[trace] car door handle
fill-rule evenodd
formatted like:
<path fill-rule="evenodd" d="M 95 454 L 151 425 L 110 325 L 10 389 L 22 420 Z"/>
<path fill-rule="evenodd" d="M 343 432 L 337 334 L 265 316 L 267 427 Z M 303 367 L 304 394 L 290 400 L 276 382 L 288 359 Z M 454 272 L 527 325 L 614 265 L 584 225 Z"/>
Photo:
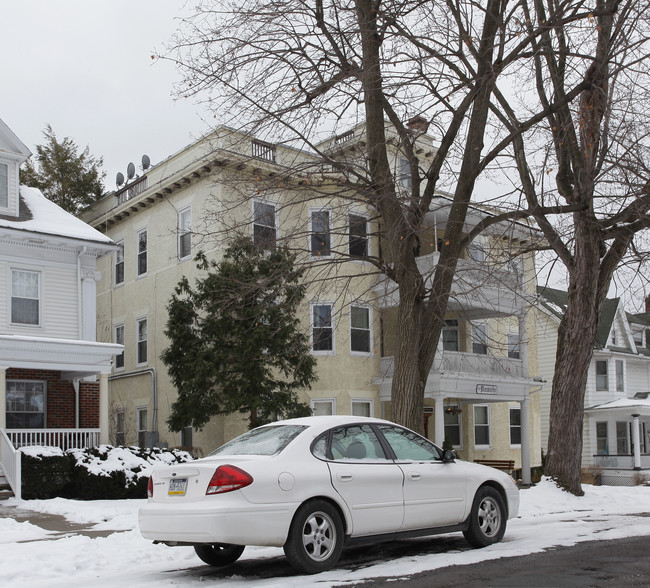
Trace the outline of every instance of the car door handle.
<path fill-rule="evenodd" d="M 409 473 L 409 479 L 415 481 L 420 480 L 422 476 L 418 473 L 412 473 Z"/>
<path fill-rule="evenodd" d="M 351 474 L 343 474 L 339 473 L 338 475 L 337 473 L 337 479 L 342 482 L 348 482 L 352 480 L 353 479 L 353 475 Z"/>

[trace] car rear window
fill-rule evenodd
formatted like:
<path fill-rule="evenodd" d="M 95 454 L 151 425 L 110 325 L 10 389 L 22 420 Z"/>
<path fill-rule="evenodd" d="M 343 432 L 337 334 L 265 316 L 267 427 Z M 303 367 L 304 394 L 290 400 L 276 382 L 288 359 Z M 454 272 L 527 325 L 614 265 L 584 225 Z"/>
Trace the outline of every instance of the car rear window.
<path fill-rule="evenodd" d="M 308 427 L 297 425 L 279 425 L 273 426 L 261 427 L 248 432 L 236 438 L 213 451 L 209 456 L 226 455 L 261 455 L 266 456 L 275 455 L 279 453 L 298 435 Z"/>

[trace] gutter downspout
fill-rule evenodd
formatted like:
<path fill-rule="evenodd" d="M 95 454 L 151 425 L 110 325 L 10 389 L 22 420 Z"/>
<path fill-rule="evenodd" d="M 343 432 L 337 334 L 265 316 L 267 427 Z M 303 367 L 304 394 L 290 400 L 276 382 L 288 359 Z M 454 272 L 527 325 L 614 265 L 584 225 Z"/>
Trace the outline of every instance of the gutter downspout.
<path fill-rule="evenodd" d="M 84 246 L 79 253 L 77 257 L 77 279 L 78 301 L 77 309 L 78 317 L 78 335 L 80 341 L 83 337 L 83 306 L 82 293 L 81 260 L 81 256 L 84 255 L 87 249 L 87 246 Z"/>
<path fill-rule="evenodd" d="M 157 432 L 158 403 L 157 382 L 157 375 L 156 368 L 146 368 L 127 373 L 114 375 L 108 378 L 109 381 L 128 378 L 146 374 L 150 374 L 152 378 L 152 397 L 153 403 L 152 418 L 151 422 L 152 432 Z"/>

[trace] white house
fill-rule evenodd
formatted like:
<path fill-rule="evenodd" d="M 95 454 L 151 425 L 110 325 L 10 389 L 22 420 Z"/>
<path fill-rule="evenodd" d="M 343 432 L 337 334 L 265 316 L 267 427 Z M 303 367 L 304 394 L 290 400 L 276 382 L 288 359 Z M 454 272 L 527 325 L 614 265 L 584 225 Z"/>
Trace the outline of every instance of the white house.
<path fill-rule="evenodd" d="M 115 250 L 115 244 L 107 237 L 65 211 L 49 200 L 37 189 L 19 185 L 19 166 L 32 154 L 4 122 L 0 121 L 0 458 L 8 480 L 16 492 L 16 447 L 28 444 L 44 444 L 74 447 L 86 446 L 108 441 L 108 378 L 113 357 L 121 352 L 122 345 L 96 342 L 96 259 Z"/>
<path fill-rule="evenodd" d="M 618 485 L 630 485 L 650 475 L 650 349 L 650 312 L 633 315 L 625 312 L 619 299 L 606 299 L 601 310 L 592 360 L 589 370 L 585 399 L 582 466 L 596 472 L 605 484 Z M 560 290 L 539 287 L 540 312 L 538 316 L 538 327 L 540 372 L 548 383 L 541 396 L 542 446 L 547 448 L 551 389 L 557 343 L 557 330 L 567 303 L 567 293 Z"/>

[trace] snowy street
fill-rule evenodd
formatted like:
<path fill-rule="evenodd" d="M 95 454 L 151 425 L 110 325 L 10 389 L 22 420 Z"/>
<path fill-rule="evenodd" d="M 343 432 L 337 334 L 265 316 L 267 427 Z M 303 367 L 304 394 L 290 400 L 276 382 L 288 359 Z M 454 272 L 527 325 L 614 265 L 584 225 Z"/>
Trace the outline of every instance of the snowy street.
<path fill-rule="evenodd" d="M 219 579 L 219 587 L 258 586 L 296 587 L 309 585 L 328 586 L 359 582 L 366 578 L 403 576 L 446 566 L 466 564 L 503 557 L 524 555 L 560 545 L 570 546 L 578 542 L 650 535 L 650 487 L 604 487 L 584 486 L 585 496 L 577 498 L 558 489 L 547 479 L 535 487 L 521 491 L 521 507 L 518 519 L 510 520 L 503 542 L 484 549 L 470 549 L 460 533 L 405 542 L 398 558 L 384 562 L 381 549 L 370 546 L 345 553 L 337 569 L 314 576 L 297 576 L 284 559 L 282 549 L 248 547 L 239 561 L 229 568 L 215 572 L 201 562 L 191 548 L 154 545 L 140 536 L 137 527 L 137 508 L 145 502 L 138 500 L 81 502 L 62 499 L 21 501 L 12 498 L 1 502 L 0 541 L 3 558 L 3 586 L 43 586 L 146 587 L 179 585 L 193 586 L 210 579 Z M 64 516 L 73 526 L 65 533 L 46 530 L 31 522 L 17 522 L 13 517 L 23 510 Z M 92 537 L 77 534 L 82 525 Z M 360 557 L 363 565 L 354 561 Z"/>

